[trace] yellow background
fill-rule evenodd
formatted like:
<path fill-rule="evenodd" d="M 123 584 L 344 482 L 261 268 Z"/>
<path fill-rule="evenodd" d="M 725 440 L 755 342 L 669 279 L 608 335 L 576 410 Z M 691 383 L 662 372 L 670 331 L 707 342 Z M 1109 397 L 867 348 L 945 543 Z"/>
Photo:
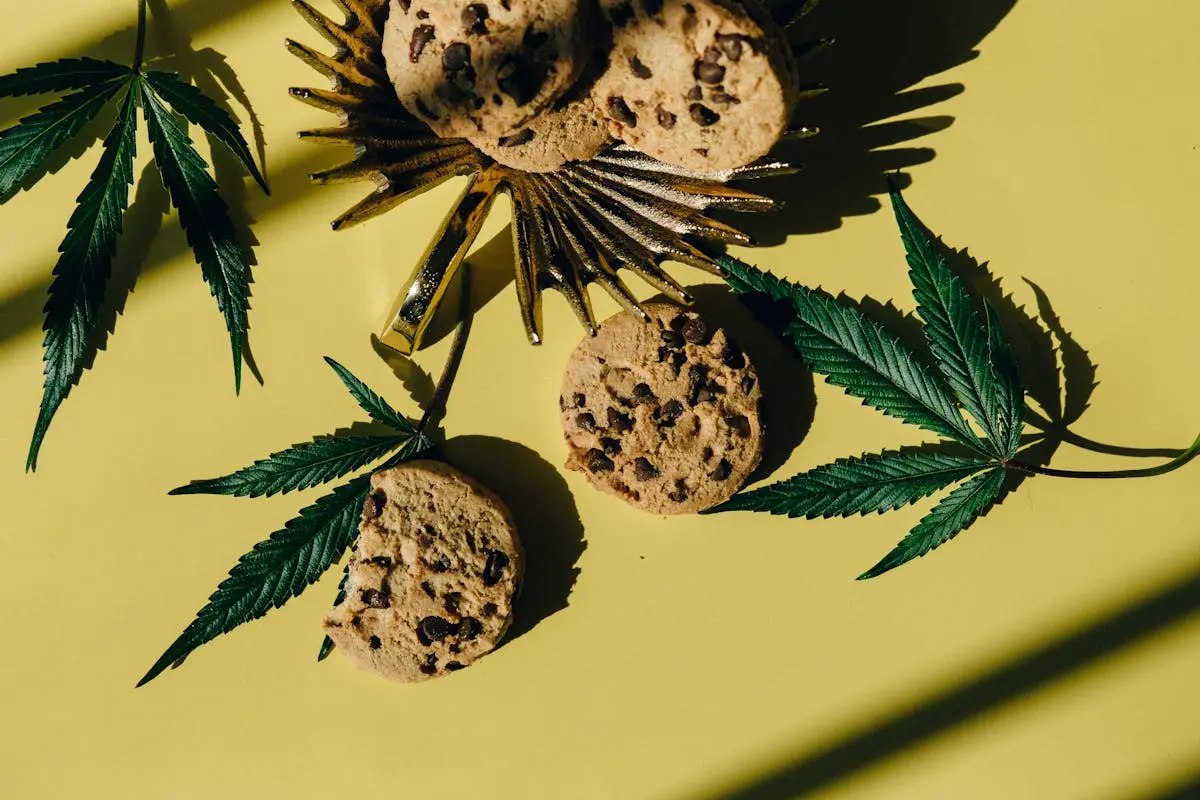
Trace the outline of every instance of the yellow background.
<path fill-rule="evenodd" d="M 21 470 L 40 395 L 40 307 L 57 243 L 96 153 L 72 161 L 0 210 L 0 411 L 0 632 L 0 798 L 180 798 L 483 797 L 616 798 L 787 797 L 810 791 L 830 798 L 1151 798 L 1194 779 L 1200 764 L 1200 597 L 1195 502 L 1200 466 L 1152 480 L 1109 483 L 1035 478 L 950 545 L 875 582 L 855 582 L 925 511 L 922 506 L 879 517 L 809 522 L 745 515 L 659 520 L 623 507 L 565 471 L 555 409 L 558 374 L 579 333 L 563 302 L 547 297 L 545 346 L 525 345 L 511 283 L 480 310 L 445 425 L 461 467 L 496 485 L 560 563 L 556 581 L 586 538 L 569 604 L 464 673 L 416 687 L 387 685 L 334 658 L 318 666 L 319 622 L 336 588 L 333 573 L 286 607 L 197 651 L 184 667 L 135 692 L 134 682 L 183 628 L 239 555 L 317 495 L 256 500 L 167 497 L 170 487 L 237 468 L 278 448 L 363 418 L 320 358 L 334 355 L 409 414 L 418 410 L 368 340 L 458 186 L 446 186 L 370 225 L 333 235 L 326 224 L 368 187 L 309 188 L 303 174 L 336 161 L 340 153 L 297 141 L 295 130 L 329 123 L 327 116 L 289 100 L 284 88 L 321 82 L 281 47 L 284 37 L 318 40 L 283 0 L 173 2 L 174 25 L 193 37 L 188 64 L 229 64 L 262 120 L 272 197 L 247 191 L 257 239 L 251 344 L 266 381 L 233 395 L 225 330 L 172 217 L 145 253 L 123 247 L 125 261 L 145 264 L 114 338 L 54 421 L 36 475 Z M 934 230 L 981 257 L 1020 305 L 1033 306 L 1032 278 L 1097 365 L 1100 383 L 1076 431 L 1111 444 L 1184 447 L 1200 426 L 1195 314 L 1200 246 L 1199 4 L 1173 1 L 1047 0 L 888 3 L 828 0 L 822 17 L 856 60 L 834 141 L 810 149 L 814 172 L 791 190 L 806 197 L 772 225 L 801 233 L 745 257 L 797 280 L 911 308 L 900 243 L 889 216 L 863 190 L 880 191 L 879 169 L 909 166 L 908 200 Z M 134 4 L 8 2 L 0 37 L 0 69 L 79 52 L 128 60 Z M 819 383 L 813 428 L 776 478 L 836 457 L 918 441 L 919 434 Z M 923 87 L 962 84 L 931 107 L 888 106 L 874 89 L 921 78 Z M 1149 464 L 1062 446 L 1054 465 L 1088 470 Z M 436 375 L 448 348 L 444 339 L 416 359 Z M 504 241 L 489 246 L 477 272 L 504 268 Z M 897 112 L 919 124 L 855 131 Z M 154 183 L 147 179 L 141 224 L 154 223 Z M 480 242 L 502 232 L 507 203 L 500 204 Z M 0 108 L 6 124 L 33 104 L 9 99 Z M 867 156 L 874 145 L 921 149 Z"/>

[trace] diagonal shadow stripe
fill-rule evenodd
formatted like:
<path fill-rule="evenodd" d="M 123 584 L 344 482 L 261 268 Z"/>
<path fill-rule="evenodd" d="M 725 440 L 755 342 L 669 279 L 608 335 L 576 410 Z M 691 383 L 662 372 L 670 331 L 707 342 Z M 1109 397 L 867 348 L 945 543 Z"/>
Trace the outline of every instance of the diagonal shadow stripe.
<path fill-rule="evenodd" d="M 705 796 L 725 800 L 778 800 L 801 797 L 839 783 L 948 732 L 980 716 L 1033 693 L 1185 621 L 1200 611 L 1200 563 L 1193 564 L 1173 581 L 1141 600 L 1063 634 L 1051 642 L 877 723 L 873 723 L 816 752 L 802 756 L 798 760 L 744 786 Z"/>
<path fill-rule="evenodd" d="M 320 192 L 308 182 L 307 176 L 312 172 L 327 168 L 342 155 L 328 148 L 311 148 L 312 152 L 284 161 L 272 171 L 271 178 L 274 194 L 258 201 L 263 205 L 249 209 L 258 226 L 268 224 L 271 218 L 283 210 L 294 211 L 299 203 L 319 199 Z M 24 282 L 18 284 L 0 299 L 0 343 L 41 329 L 43 310 L 55 254 L 48 253 L 35 264 L 25 264 L 15 273 L 30 276 Z M 154 249 L 154 256 L 141 267 L 139 274 L 141 278 L 164 271 L 169 265 L 192 263 L 181 259 L 190 253 L 183 236 L 167 238 L 163 246 Z M 63 233 L 71 211 L 71 204 L 64 204 L 61 210 L 47 213 L 60 213 Z M 369 191 L 369 185 L 364 184 L 364 191 Z"/>

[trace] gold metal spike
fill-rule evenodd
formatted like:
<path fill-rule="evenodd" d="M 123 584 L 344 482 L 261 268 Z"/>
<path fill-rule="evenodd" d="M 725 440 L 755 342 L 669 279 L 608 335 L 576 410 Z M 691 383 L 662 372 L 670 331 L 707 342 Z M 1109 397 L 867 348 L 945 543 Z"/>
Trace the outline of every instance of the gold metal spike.
<path fill-rule="evenodd" d="M 303 0 L 291 0 L 300 15 L 337 49 L 331 56 L 288 39 L 287 49 L 331 82 L 330 89 L 291 89 L 295 98 L 337 115 L 339 125 L 300 133 L 302 138 L 354 148 L 354 156 L 343 165 L 310 176 L 317 183 L 369 179 L 376 189 L 333 222 L 335 230 L 366 222 L 454 176 L 468 176 L 468 185 L 428 245 L 407 286 L 398 293 L 379 338 L 383 344 L 406 355 L 416 351 L 448 285 L 473 244 L 499 191 L 512 197 L 515 284 L 523 325 L 532 344 L 542 341 L 541 294 L 547 288 L 561 293 L 587 333 L 596 333 L 587 287 L 595 282 L 626 310 L 643 313 L 634 294 L 618 276 L 625 268 L 678 302 L 691 303 L 689 294 L 661 265 L 668 259 L 718 274 L 718 264 L 698 244 L 753 244 L 748 235 L 708 214 L 711 210 L 752 213 L 774 209 L 775 200 L 728 184 L 796 172 L 788 162 L 767 159 L 738 169 L 705 172 L 664 164 L 618 141 L 588 162 L 568 164 L 552 173 L 527 173 L 497 164 L 464 139 L 440 138 L 399 104 L 387 75 L 381 48 L 389 0 L 334 0 L 346 17 L 339 25 Z"/>

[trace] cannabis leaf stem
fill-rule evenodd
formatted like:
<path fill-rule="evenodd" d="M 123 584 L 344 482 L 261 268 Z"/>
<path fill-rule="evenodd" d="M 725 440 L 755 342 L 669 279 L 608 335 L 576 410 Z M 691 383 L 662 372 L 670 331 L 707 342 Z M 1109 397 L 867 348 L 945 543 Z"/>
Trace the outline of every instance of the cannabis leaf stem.
<path fill-rule="evenodd" d="M 140 72 L 143 64 L 145 37 L 146 32 L 147 0 L 138 0 L 138 11 L 137 34 L 133 66 L 132 68 L 134 72 Z"/>
<path fill-rule="evenodd" d="M 1065 478 L 1106 479 L 1153 477 L 1167 474 L 1184 466 L 1200 455 L 1200 437 L 1198 437 L 1189 448 L 1168 463 L 1155 467 L 1128 470 L 1106 471 L 1082 471 L 1057 469 L 1025 463 L 1015 459 L 1003 462 L 1005 467 L 1032 475 L 1042 475 Z"/>

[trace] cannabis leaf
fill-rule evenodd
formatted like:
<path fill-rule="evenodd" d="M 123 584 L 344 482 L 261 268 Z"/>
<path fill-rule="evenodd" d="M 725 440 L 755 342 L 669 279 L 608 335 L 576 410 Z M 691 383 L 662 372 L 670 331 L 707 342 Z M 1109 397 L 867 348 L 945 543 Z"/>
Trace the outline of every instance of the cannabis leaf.
<path fill-rule="evenodd" d="M 883 559 L 869 570 L 861 575 L 860 580 L 876 577 L 915 558 L 922 556 L 948 541 L 971 524 L 995 498 L 1001 489 L 1005 476 L 1005 470 L 997 465 L 985 473 L 977 476 L 959 486 L 945 498 Z"/>
<path fill-rule="evenodd" d="M 327 436 L 276 453 L 228 476 L 195 482 L 171 491 L 172 495 L 195 494 L 219 494 L 243 497 L 269 496 L 313 487 L 330 481 L 375 462 L 410 440 L 410 436 L 377 437 L 372 436 Z"/>
<path fill-rule="evenodd" d="M 364 384 L 340 364 L 331 358 L 325 357 L 326 362 L 332 367 L 362 409 L 368 413 L 373 420 L 398 430 L 414 433 L 416 429 L 408 420 L 397 412 L 379 395 Z"/>
<path fill-rule="evenodd" d="M 789 301 L 795 317 L 785 330 L 812 369 L 826 376 L 827 381 L 881 411 L 910 423 L 957 440 L 984 453 L 989 452 L 963 418 L 945 382 L 896 336 L 892 335 L 857 309 L 839 302 L 827 293 L 787 282 L 729 258 L 719 260 L 727 273 L 727 280 L 738 293 L 765 293 L 773 299 Z"/>
<path fill-rule="evenodd" d="M 1017 458 L 1023 427 L 1025 394 L 1012 346 L 992 305 L 974 298 L 950 267 L 943 251 L 892 185 L 890 192 L 929 353 L 916 352 L 854 307 L 821 291 L 785 281 L 728 256 L 718 259 L 728 282 L 747 302 L 765 298 L 771 303 L 748 302 L 771 328 L 791 343 L 814 372 L 880 411 L 954 440 L 927 448 L 842 459 L 764 487 L 740 493 L 708 513 L 742 510 L 809 518 L 887 512 L 922 500 L 945 488 L 953 487 L 893 550 L 859 579 L 873 578 L 936 549 L 975 522 L 996 501 L 1010 472 L 1078 478 L 1142 477 L 1165 474 L 1200 456 L 1200 437 L 1188 450 L 1165 465 L 1144 469 L 1107 472 L 1066 471 L 1025 463 Z M 960 407 L 972 416 L 987 437 L 981 439 L 964 420 Z M 946 453 L 945 447 L 965 445 L 980 455 Z"/>
<path fill-rule="evenodd" d="M 988 435 L 988 450 L 1001 458 L 1013 455 L 1015 447 L 1009 451 L 1010 431 L 1019 426 L 1020 418 L 1012 419 L 1009 406 L 1003 400 L 1016 392 L 999 384 L 999 376 L 992 363 L 992 338 L 998 337 L 1002 350 L 1012 352 L 1003 331 L 997 326 L 984 326 L 973 301 L 961 280 L 951 271 L 943 254 L 939 253 L 893 184 L 891 190 L 892 202 L 906 252 L 918 313 L 925 322 L 924 330 L 931 350 L 942 373 L 946 377 L 958 400 Z"/>
<path fill-rule="evenodd" d="M 192 651 L 219 636 L 282 605 L 317 580 L 356 540 L 360 515 L 369 490 L 370 476 L 366 473 L 350 480 L 315 502 L 240 559 L 194 619 L 137 684 L 144 685 L 171 665 L 177 665 Z M 329 482 L 390 456 L 381 468 L 387 468 L 424 455 L 433 447 L 421 429 L 402 416 L 339 363 L 326 359 L 361 405 L 363 397 L 370 398 L 372 408 L 393 414 L 397 436 L 323 436 L 274 454 L 228 476 L 195 482 L 173 490 L 170 494 L 211 494 L 254 497 L 308 488 Z"/>
<path fill-rule="evenodd" d="M 969 456 L 960 456 L 931 452 L 899 452 L 843 459 L 760 489 L 741 493 L 725 503 L 706 512 L 741 510 L 761 511 L 791 517 L 824 518 L 886 512 L 916 502 L 989 466 L 992 462 Z"/>
<path fill-rule="evenodd" d="M 132 183 L 138 108 L 144 111 L 156 166 L 177 210 L 188 241 L 226 321 L 234 359 L 235 389 L 240 390 L 243 342 L 248 328 L 249 290 L 249 258 L 206 164 L 174 116 L 179 115 L 202 129 L 239 159 L 265 192 L 265 182 L 234 119 L 203 93 L 174 74 L 141 69 L 146 27 L 145 0 L 140 0 L 137 44 L 133 66 L 87 58 L 66 59 L 19 69 L 0 78 L 0 97 L 72 92 L 0 133 L 0 204 L 37 177 L 50 158 L 115 101 L 118 105 L 114 124 L 103 139 L 99 161 L 78 200 L 59 253 L 44 311 L 44 389 L 26 464 L 28 472 L 36 469 L 39 452 L 53 418 L 84 372 L 88 353 L 95 344 L 108 283 Z"/>

